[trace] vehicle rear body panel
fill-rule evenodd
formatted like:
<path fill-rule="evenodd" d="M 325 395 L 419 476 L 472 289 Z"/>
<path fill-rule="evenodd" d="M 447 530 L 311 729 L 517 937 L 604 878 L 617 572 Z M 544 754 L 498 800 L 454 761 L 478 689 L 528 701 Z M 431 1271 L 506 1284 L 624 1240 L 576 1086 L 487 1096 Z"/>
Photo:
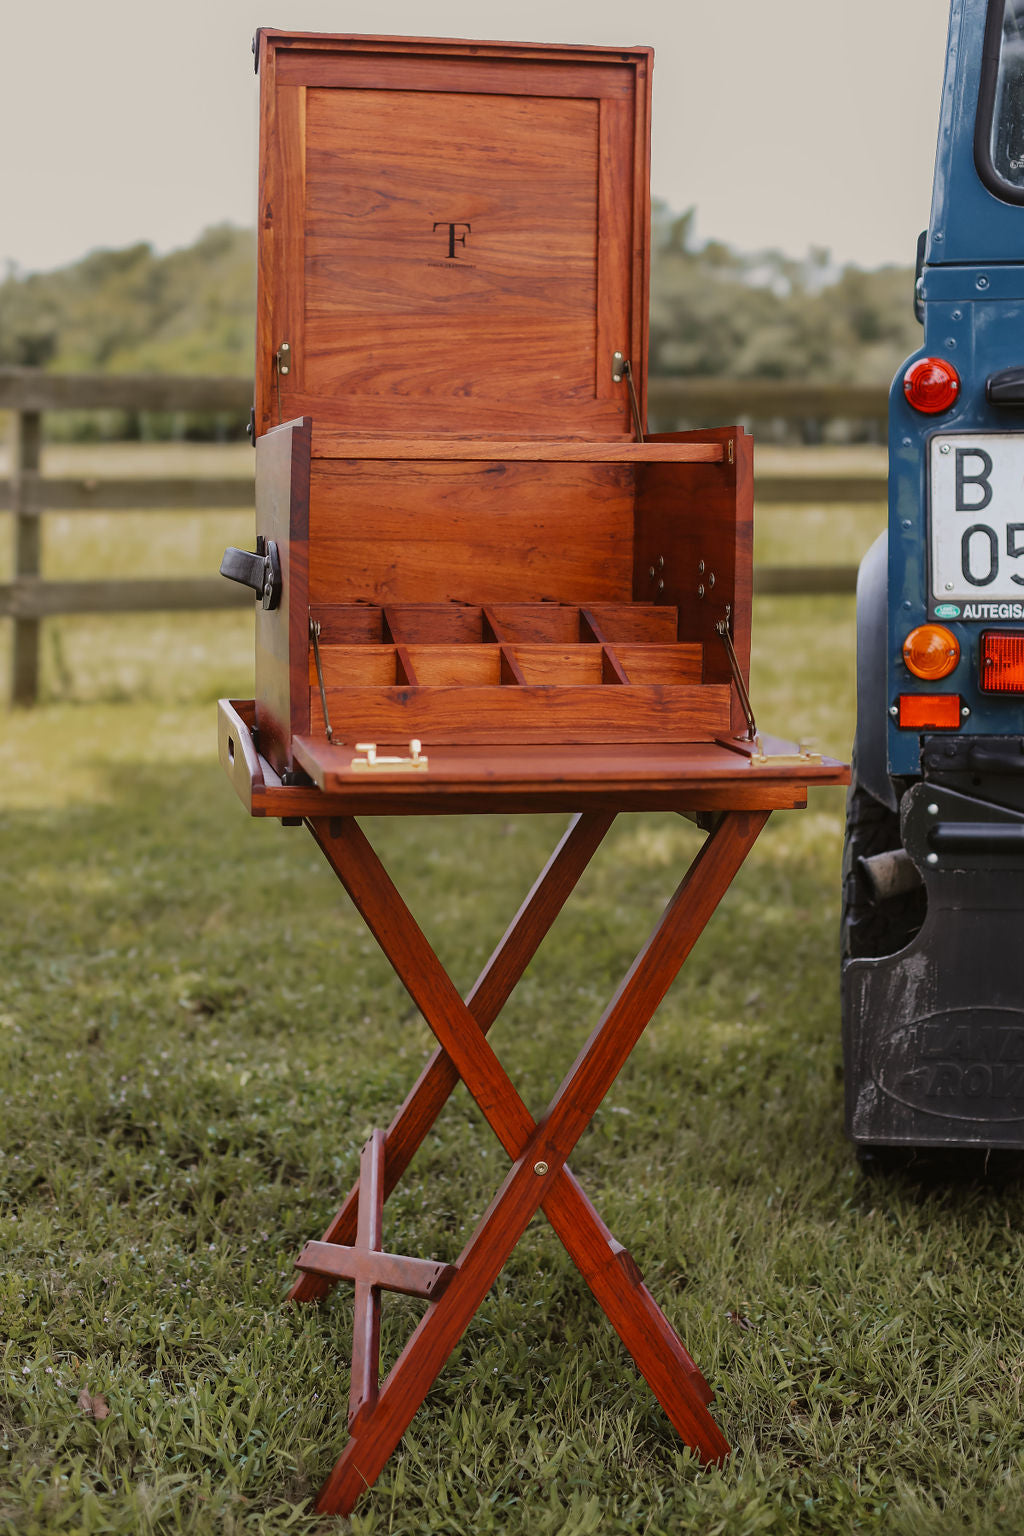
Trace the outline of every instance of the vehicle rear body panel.
<path fill-rule="evenodd" d="M 922 880 L 927 912 L 910 942 L 896 921 L 887 928 L 883 901 L 871 933 L 874 949 L 848 943 L 842 977 L 848 1135 L 861 1145 L 1024 1147 L 1024 692 L 995 693 L 982 687 L 981 637 L 989 631 L 1024 637 L 1024 388 L 1012 403 L 992 404 L 986 393 L 991 376 L 1024 367 L 1024 184 L 1011 196 L 998 196 L 979 172 L 975 144 L 978 95 L 993 97 L 982 54 L 997 57 L 1003 44 L 1003 0 L 952 0 L 931 219 L 918 288 L 924 323 L 923 343 L 895 378 L 890 395 L 888 564 L 883 572 L 876 552 L 865 561 L 858 593 L 859 659 L 858 716 L 859 793 L 867 798 L 849 822 L 844 923 L 862 921 L 866 868 L 875 852 L 856 823 L 865 803 L 891 819 L 890 850 L 912 860 Z M 961 650 L 955 669 L 939 682 L 916 678 L 903 662 L 903 644 L 911 630 L 932 621 L 951 631 Z M 951 408 L 932 415 L 913 409 L 904 392 L 905 369 L 921 357 L 945 360 L 959 374 L 960 392 Z M 900 699 L 937 694 L 956 696 L 948 731 L 900 728 Z M 877 624 L 883 601 L 887 610 L 884 668 L 867 628 Z"/>

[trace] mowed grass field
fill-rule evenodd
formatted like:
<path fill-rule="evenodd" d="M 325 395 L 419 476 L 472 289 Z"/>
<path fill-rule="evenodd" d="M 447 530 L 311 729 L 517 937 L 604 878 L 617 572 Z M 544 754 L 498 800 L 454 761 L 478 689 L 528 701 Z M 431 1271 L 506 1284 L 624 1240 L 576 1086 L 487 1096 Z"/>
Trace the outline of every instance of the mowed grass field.
<path fill-rule="evenodd" d="M 304 831 L 248 820 L 216 764 L 214 699 L 251 692 L 251 618 L 229 615 L 56 620 L 45 626 L 43 706 L 1 719 L 0 998 L 0 1531 L 36 1533 L 523 1533 L 1013 1533 L 1024 1525 L 1022 1197 L 1018 1182 L 864 1180 L 844 1138 L 836 962 L 843 793 L 819 792 L 805 812 L 775 815 L 573 1158 L 573 1166 L 715 1388 L 717 1417 L 736 1451 L 725 1469 L 705 1471 L 685 1452 L 543 1217 L 532 1223 L 375 1488 L 347 1526 L 311 1516 L 308 1504 L 345 1440 L 351 1300 L 343 1285 L 321 1309 L 283 1306 L 295 1254 L 334 1214 L 371 1127 L 386 1124 L 430 1049 L 428 1033 Z M 534 1113 L 542 1109 L 684 870 L 699 835 L 678 817 L 621 816 L 492 1036 Z M 368 831 L 458 984 L 467 989 L 564 827 L 560 817 L 374 821 Z M 764 727 L 846 753 L 853 724 L 853 602 L 846 599 L 765 599 L 756 606 L 753 696 Z M 384 1212 L 390 1249 L 454 1260 L 507 1166 L 489 1130 L 460 1090 Z M 248 539 L 249 516 L 121 516 L 48 519 L 45 569 L 49 575 L 215 570 L 224 544 Z M 855 559 L 881 521 L 880 509 L 766 511 L 758 549 L 766 561 Z M 419 1312 L 416 1302 L 385 1298 L 384 1355 L 393 1360 Z"/>

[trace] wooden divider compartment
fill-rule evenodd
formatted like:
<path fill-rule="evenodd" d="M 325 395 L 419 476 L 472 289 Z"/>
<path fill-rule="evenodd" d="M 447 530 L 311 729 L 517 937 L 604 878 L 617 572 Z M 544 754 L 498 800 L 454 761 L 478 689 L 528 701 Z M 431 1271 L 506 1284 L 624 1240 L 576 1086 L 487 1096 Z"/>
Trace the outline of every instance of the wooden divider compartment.
<path fill-rule="evenodd" d="M 319 628 L 320 661 L 333 739 L 435 743 L 645 741 L 653 736 L 681 740 L 704 739 L 728 727 L 728 691 L 720 685 L 703 685 L 703 646 L 669 639 L 678 628 L 678 610 L 650 605 L 517 604 L 501 606 L 455 604 L 346 604 L 312 611 Z M 308 657 L 309 712 L 313 730 L 325 723 L 314 651 Z M 619 634 L 636 637 L 618 645 L 605 637 Z"/>

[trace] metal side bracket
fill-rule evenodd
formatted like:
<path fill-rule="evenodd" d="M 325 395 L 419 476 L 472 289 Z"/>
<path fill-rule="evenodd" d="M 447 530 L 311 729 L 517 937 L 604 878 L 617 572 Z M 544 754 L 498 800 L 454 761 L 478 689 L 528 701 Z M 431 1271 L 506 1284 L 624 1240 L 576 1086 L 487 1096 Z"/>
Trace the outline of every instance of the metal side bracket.
<path fill-rule="evenodd" d="M 822 755 L 801 742 L 796 753 L 766 753 L 763 748 L 756 724 L 748 691 L 744 681 L 729 628 L 731 609 L 727 604 L 725 617 L 716 622 L 715 629 L 725 648 L 733 679 L 747 723 L 747 738 L 755 747 L 748 760 L 751 766 L 780 766 L 821 765 Z"/>

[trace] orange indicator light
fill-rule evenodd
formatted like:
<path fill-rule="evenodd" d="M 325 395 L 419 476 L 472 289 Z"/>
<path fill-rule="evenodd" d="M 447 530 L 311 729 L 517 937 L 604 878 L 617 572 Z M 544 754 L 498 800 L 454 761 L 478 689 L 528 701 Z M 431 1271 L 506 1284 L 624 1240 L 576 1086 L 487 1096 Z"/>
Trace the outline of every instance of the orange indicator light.
<path fill-rule="evenodd" d="M 929 623 L 916 628 L 907 635 L 903 645 L 903 659 L 908 669 L 916 676 L 925 680 L 936 680 L 946 677 L 955 669 L 960 657 L 959 643 L 951 631 L 943 626 Z"/>
<path fill-rule="evenodd" d="M 916 695 L 900 694 L 899 699 L 899 726 L 904 729 L 955 729 L 961 724 L 961 703 L 959 695 Z"/>

